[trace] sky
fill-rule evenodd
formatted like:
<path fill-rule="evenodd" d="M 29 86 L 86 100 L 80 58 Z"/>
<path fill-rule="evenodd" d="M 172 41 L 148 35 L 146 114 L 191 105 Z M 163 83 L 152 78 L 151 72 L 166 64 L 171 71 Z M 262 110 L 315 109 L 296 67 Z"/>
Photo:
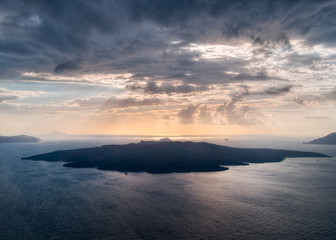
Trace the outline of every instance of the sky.
<path fill-rule="evenodd" d="M 336 130 L 336 1 L 261 0 L 257 1 L 193 0 L 94 0 L 43 0 L 0 1 L 0 135 L 33 134 L 45 134 L 56 131 L 73 134 L 213 135 L 249 135 L 322 136 Z"/>

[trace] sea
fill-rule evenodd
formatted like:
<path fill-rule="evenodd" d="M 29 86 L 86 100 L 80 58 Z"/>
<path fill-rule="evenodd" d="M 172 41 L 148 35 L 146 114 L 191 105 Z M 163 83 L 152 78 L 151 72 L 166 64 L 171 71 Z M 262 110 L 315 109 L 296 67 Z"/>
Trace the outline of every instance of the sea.
<path fill-rule="evenodd" d="M 251 164 L 247 166 L 230 166 L 228 171 L 200 173 L 149 174 L 144 172 L 127 174 L 113 171 L 103 171 L 92 168 L 77 169 L 63 167 L 63 162 L 53 162 L 20 160 L 24 157 L 59 150 L 93 147 L 110 144 L 123 144 L 145 140 L 157 140 L 159 137 L 123 136 L 112 136 L 81 139 L 71 139 L 45 140 L 38 143 L 0 143 L 0 240 L 23 239 L 79 239 L 241 239 L 336 239 L 336 146 L 302 144 L 302 139 L 261 137 L 245 137 L 229 138 L 209 136 L 186 136 L 172 138 L 181 141 L 204 141 L 234 147 L 287 149 L 319 152 L 331 156 L 331 158 L 289 158 L 277 163 Z"/>

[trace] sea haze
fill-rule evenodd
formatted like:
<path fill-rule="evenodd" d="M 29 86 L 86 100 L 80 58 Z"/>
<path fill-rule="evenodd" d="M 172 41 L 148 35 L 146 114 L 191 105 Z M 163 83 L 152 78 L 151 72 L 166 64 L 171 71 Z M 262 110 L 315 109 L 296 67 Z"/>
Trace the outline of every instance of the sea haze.
<path fill-rule="evenodd" d="M 81 140 L 43 141 L 39 143 L 24 143 L 0 144 L 0 239 L 226 239 L 336 239 L 336 151 L 335 146 L 308 145 L 294 139 L 255 139 L 247 138 L 225 139 L 212 137 L 197 137 L 179 140 L 205 141 L 235 147 L 261 147 L 319 152 L 333 156 L 332 158 L 290 158 L 278 163 L 252 164 L 248 166 L 229 166 L 230 171 L 206 173 L 175 173 L 171 174 L 125 173 L 110 171 L 99 171 L 95 169 L 80 169 L 64 168 L 62 162 L 51 162 L 20 160 L 21 157 L 59 150 L 99 146 L 105 144 L 121 144 L 140 141 L 140 137 L 117 137 L 119 138 Z"/>

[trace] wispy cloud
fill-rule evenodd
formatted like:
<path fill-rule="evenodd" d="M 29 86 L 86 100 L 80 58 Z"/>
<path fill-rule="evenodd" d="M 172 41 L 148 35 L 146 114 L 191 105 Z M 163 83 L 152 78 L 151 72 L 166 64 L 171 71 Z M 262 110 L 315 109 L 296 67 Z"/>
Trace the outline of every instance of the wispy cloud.
<path fill-rule="evenodd" d="M 26 98 L 39 96 L 45 94 L 41 91 L 17 91 L 0 88 L 0 103 L 9 102 L 15 100 L 22 99 Z"/>

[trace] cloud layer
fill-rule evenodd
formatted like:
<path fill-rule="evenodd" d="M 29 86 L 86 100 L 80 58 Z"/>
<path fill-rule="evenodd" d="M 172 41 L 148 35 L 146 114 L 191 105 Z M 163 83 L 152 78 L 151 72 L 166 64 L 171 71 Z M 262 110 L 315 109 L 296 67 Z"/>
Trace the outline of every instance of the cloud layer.
<path fill-rule="evenodd" d="M 216 81 L 226 78 L 217 62 L 206 62 L 202 59 L 195 61 L 200 53 L 188 51 L 189 44 L 216 44 L 226 42 L 233 44 L 243 41 L 251 43 L 254 55 L 270 56 L 277 50 L 291 50 L 291 38 L 304 39 L 305 44 L 332 44 L 336 39 L 336 34 L 333 27 L 336 18 L 334 1 L 205 1 L 166 1 L 162 0 L 144 1 L 95 1 L 75 0 L 73 1 L 2 1 L 0 13 L 0 52 L 2 56 L 1 73 L 5 76 L 19 76 L 21 72 L 54 72 L 58 74 L 73 72 L 131 72 L 135 74 L 159 75 L 164 79 L 173 74 L 179 80 L 184 81 L 186 75 L 201 72 Z M 209 80 L 197 74 L 202 82 Z M 246 63 L 237 59 L 237 65 Z M 232 61 L 226 69 L 231 71 Z"/>
<path fill-rule="evenodd" d="M 188 125 L 196 124 L 207 125 L 262 125 L 268 122 L 277 122 L 280 116 L 294 116 L 300 113 L 304 119 L 312 119 L 313 115 L 328 114 L 334 110 L 336 81 L 336 52 L 335 41 L 336 3 L 332 0 L 315 1 L 311 0 L 301 1 L 259 0 L 255 1 L 195 0 L 114 0 L 91 0 L 55 1 L 29 0 L 25 1 L 0 1 L 0 103 L 0 110 L 6 111 L 27 108 L 63 108 L 73 112 L 79 109 L 105 112 L 109 109 L 140 114 L 147 111 L 165 121 L 169 125 L 175 124 Z M 328 120 L 336 117 L 332 113 Z"/>

